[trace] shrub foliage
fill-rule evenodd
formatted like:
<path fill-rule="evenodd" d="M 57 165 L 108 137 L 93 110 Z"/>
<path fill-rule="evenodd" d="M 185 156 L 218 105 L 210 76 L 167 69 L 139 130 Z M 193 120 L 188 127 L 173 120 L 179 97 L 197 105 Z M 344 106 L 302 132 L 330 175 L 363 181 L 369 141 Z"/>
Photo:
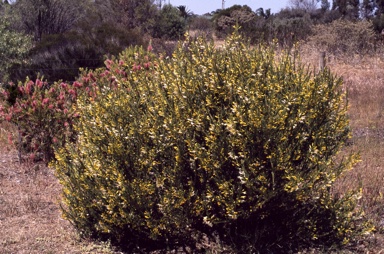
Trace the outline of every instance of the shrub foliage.
<path fill-rule="evenodd" d="M 3 102 L 0 106 L 0 121 L 4 120 L 15 124 L 18 128 L 18 132 L 12 140 L 17 146 L 21 155 L 28 155 L 33 160 L 42 160 L 47 163 L 54 158 L 54 150 L 53 146 L 62 146 L 68 137 L 72 142 L 76 136 L 72 128 L 74 121 L 78 115 L 72 106 L 76 99 L 77 95 L 82 89 L 83 84 L 79 82 L 69 84 L 61 82 L 57 82 L 51 85 L 38 79 L 34 81 L 28 79 L 24 83 L 20 81 L 17 85 L 11 82 L 0 88 L 0 98 Z"/>
<path fill-rule="evenodd" d="M 373 29 L 372 22 L 366 21 L 355 22 L 339 19 L 341 20 L 336 20 L 329 24 L 320 24 L 313 27 L 313 34 L 308 39 L 308 43 L 320 49 L 335 54 L 363 54 L 372 53 L 374 49 L 375 34 Z"/>
<path fill-rule="evenodd" d="M 341 198 L 334 198 L 329 191 L 335 180 L 357 160 L 356 155 L 336 156 L 349 135 L 345 96 L 341 88 L 342 81 L 327 70 L 313 74 L 296 62 L 298 56 L 287 53 L 279 53 L 272 47 L 250 47 L 235 32 L 220 49 L 200 38 L 195 41 L 187 40 L 179 45 L 171 58 L 154 55 L 140 48 L 128 48 L 119 58 L 108 61 L 105 69 L 100 69 L 91 74 L 97 85 L 92 96 L 79 96 L 76 110 L 82 114 L 74 127 L 79 136 L 77 141 L 57 150 L 55 168 L 63 187 L 64 202 L 63 213 L 84 235 L 110 239 L 131 248 L 168 247 L 183 245 L 194 247 L 200 236 L 219 236 L 220 241 L 243 253 L 258 251 L 277 251 L 286 248 L 292 249 L 309 244 L 342 244 L 369 229 L 358 221 L 360 215 L 356 206 L 357 195 L 350 193 Z"/>

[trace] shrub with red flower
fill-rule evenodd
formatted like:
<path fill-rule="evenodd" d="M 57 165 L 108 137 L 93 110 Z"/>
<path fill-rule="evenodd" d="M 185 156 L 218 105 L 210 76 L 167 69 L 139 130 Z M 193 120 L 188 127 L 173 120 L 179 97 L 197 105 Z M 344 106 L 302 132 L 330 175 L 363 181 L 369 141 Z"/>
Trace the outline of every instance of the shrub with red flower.
<path fill-rule="evenodd" d="M 157 65 L 152 61 L 153 55 L 149 47 L 147 51 L 141 51 L 143 55 L 137 55 L 128 58 L 126 53 L 119 61 L 114 58 L 105 61 L 106 67 L 98 69 L 94 71 L 80 70 L 81 74 L 79 79 L 71 84 L 63 82 L 56 82 L 52 84 L 48 84 L 40 79 L 34 81 L 27 79 L 24 83 L 20 82 L 19 84 L 10 83 L 0 88 L 0 121 L 4 120 L 13 123 L 18 126 L 19 137 L 13 140 L 22 153 L 35 160 L 42 160 L 48 162 L 54 158 L 54 151 L 55 147 L 63 146 L 66 141 L 75 141 L 76 134 L 73 128 L 74 121 L 79 117 L 81 112 L 76 112 L 76 101 L 79 96 L 86 96 L 90 103 L 97 98 L 98 83 L 109 83 L 111 88 L 116 89 L 119 82 L 126 80 L 128 75 L 140 75 L 142 70 L 151 73 L 151 68 Z"/>
<path fill-rule="evenodd" d="M 66 83 L 55 83 L 51 85 L 38 79 L 35 82 L 27 79 L 24 83 L 15 84 L 11 83 L 10 86 L 17 86 L 18 94 L 16 99 L 13 104 L 9 102 L 10 100 L 10 93 L 4 90 L 0 93 L 4 104 L 0 106 L 0 120 L 2 119 L 13 123 L 18 126 L 19 137 L 13 140 L 22 153 L 28 155 L 27 157 L 42 160 L 48 163 L 54 156 L 54 149 L 52 144 L 59 145 L 63 145 L 66 139 L 73 139 L 75 134 L 72 128 L 72 124 L 75 118 L 75 112 L 72 106 L 77 94 L 76 90 L 78 88 Z"/>

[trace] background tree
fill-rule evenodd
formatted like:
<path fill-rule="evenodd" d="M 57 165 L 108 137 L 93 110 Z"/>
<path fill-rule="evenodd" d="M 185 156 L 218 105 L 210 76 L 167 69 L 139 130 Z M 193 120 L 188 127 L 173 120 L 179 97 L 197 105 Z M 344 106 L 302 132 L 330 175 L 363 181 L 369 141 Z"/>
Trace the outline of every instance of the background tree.
<path fill-rule="evenodd" d="M 131 29 L 139 29 L 145 33 L 150 33 L 153 27 L 155 22 L 155 18 L 158 11 L 158 7 L 154 0 L 110 0 L 113 8 L 115 11 L 115 15 L 118 15 L 120 17 L 120 21 L 126 28 Z"/>
<path fill-rule="evenodd" d="M 292 8 L 297 9 L 302 9 L 309 12 L 315 11 L 317 9 L 317 5 L 319 1 L 320 0 L 290 0 L 289 2 Z"/>
<path fill-rule="evenodd" d="M 267 9 L 265 10 L 262 8 L 260 8 L 256 10 L 256 14 L 259 16 L 264 17 L 262 18 L 268 19 L 271 15 L 271 9 Z"/>
<path fill-rule="evenodd" d="M 326 51 L 328 53 L 335 55 L 354 55 L 360 54 L 362 55 L 372 53 L 374 49 L 375 34 L 371 22 L 365 20 L 357 22 L 346 19 L 340 19 L 328 24 L 319 24 L 314 26 L 313 31 L 307 42 L 308 48 L 316 48 L 320 51 Z"/>
<path fill-rule="evenodd" d="M 14 10 L 20 19 L 21 27 L 27 34 L 33 34 L 35 41 L 40 41 L 43 35 L 50 34 L 58 34 L 63 33 L 69 30 L 85 15 L 86 5 L 90 1 L 66 0 L 19 0 L 15 3 Z"/>
<path fill-rule="evenodd" d="M 321 0 L 321 8 L 323 11 L 327 11 L 330 9 L 330 5 L 331 6 L 329 1 L 327 0 Z"/>
<path fill-rule="evenodd" d="M 153 32 L 153 36 L 157 38 L 162 38 L 174 40 L 179 39 L 183 36 L 186 31 L 186 25 L 187 25 L 186 21 L 182 16 L 180 10 L 176 7 L 167 4 L 162 7 L 156 18 L 156 22 L 154 26 Z"/>
<path fill-rule="evenodd" d="M 26 56 L 29 50 L 32 46 L 31 39 L 27 35 L 11 30 L 9 24 L 6 17 L 2 16 L 0 19 L 0 83 L 8 81 L 11 74 L 11 69 L 13 65 L 22 63 L 26 60 Z"/>
<path fill-rule="evenodd" d="M 269 42 L 273 39 L 277 39 L 281 44 L 291 47 L 295 42 L 306 39 L 310 35 L 312 31 L 313 19 L 311 15 L 317 12 L 309 12 L 305 9 L 301 9 L 285 8 L 275 15 L 269 24 L 267 29 L 271 33 L 267 39 Z"/>
<path fill-rule="evenodd" d="M 374 15 L 375 5 L 375 1 L 373 0 L 363 0 L 362 4 L 361 5 L 361 13 L 363 18 L 370 19 Z"/>
<path fill-rule="evenodd" d="M 359 18 L 359 14 L 360 4 L 359 0 L 334 0 L 332 5 L 332 9 L 335 10 L 336 10 L 345 18 L 353 20 L 357 20 Z"/>
<path fill-rule="evenodd" d="M 381 16 L 379 15 L 384 14 L 384 0 L 374 0 L 375 3 L 376 13 L 375 12 L 376 16 Z"/>
<path fill-rule="evenodd" d="M 189 10 L 188 9 L 185 5 L 179 5 L 181 6 L 177 6 L 177 7 L 180 12 L 180 16 L 182 16 L 186 21 L 193 13 Z"/>
<path fill-rule="evenodd" d="M 234 25 L 239 24 L 241 28 L 242 33 L 248 35 L 250 34 L 249 28 L 253 28 L 253 23 L 257 17 L 256 13 L 254 13 L 250 7 L 246 5 L 240 6 L 242 5 L 233 5 L 232 7 L 222 10 L 221 10 L 214 14 L 213 21 L 215 25 L 216 35 L 219 37 L 224 37 L 229 34 L 232 33 Z"/>
<path fill-rule="evenodd" d="M 355 20 L 358 20 L 360 17 L 360 12 L 359 14 L 360 6 L 360 1 L 358 0 L 349 0 L 348 5 L 348 13 L 351 18 Z"/>
<path fill-rule="evenodd" d="M 373 26 L 376 32 L 380 34 L 384 29 L 384 0 L 373 0 L 369 1 L 364 1 L 363 4 L 363 11 L 366 11 L 367 8 L 367 13 L 370 9 L 368 8 L 373 8 L 371 17 L 367 17 L 372 20 Z"/>
<path fill-rule="evenodd" d="M 340 14 L 344 16 L 347 12 L 347 0 L 333 0 L 332 8 L 333 10 L 337 10 Z"/>
<path fill-rule="evenodd" d="M 77 21 L 70 30 L 64 32 L 52 34 L 44 34 L 40 41 L 36 42 L 34 48 L 29 52 L 28 56 L 30 60 L 28 63 L 19 63 L 13 67 L 16 71 L 13 72 L 11 78 L 14 80 L 23 80 L 27 76 L 33 79 L 42 74 L 47 81 L 52 82 L 59 80 L 70 81 L 74 81 L 79 72 L 79 68 L 85 68 L 92 69 L 100 67 L 104 64 L 105 56 L 117 55 L 127 47 L 131 45 L 143 44 L 143 36 L 139 33 L 138 29 L 128 29 L 118 20 L 118 16 L 114 11 L 112 2 L 108 1 L 96 1 L 85 6 L 83 18 Z"/>
<path fill-rule="evenodd" d="M 213 24 L 210 19 L 209 17 L 198 15 L 194 15 L 191 17 L 190 28 L 192 30 L 198 30 L 206 32 L 212 32 Z"/>
<path fill-rule="evenodd" d="M 4 1 L 0 1 L 0 13 L 2 14 L 4 10 L 6 5 L 9 4 L 7 1 L 3 2 Z"/>

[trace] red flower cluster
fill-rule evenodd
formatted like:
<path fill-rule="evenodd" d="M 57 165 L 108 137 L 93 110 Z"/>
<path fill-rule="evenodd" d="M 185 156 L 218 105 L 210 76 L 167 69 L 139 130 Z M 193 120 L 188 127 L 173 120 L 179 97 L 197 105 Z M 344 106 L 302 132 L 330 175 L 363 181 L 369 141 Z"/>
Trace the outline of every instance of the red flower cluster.
<path fill-rule="evenodd" d="M 67 83 L 55 83 L 51 85 L 38 79 L 34 82 L 28 79 L 24 84 L 20 83 L 17 88 L 18 94 L 17 98 L 14 104 L 5 103 L 0 106 L 0 118 L 18 125 L 21 137 L 21 144 L 17 144 L 19 148 L 23 148 L 24 152 L 31 155 L 30 158 L 38 159 L 42 159 L 47 162 L 54 157 L 53 144 L 58 145 L 64 144 L 65 140 L 75 135 L 72 128 L 73 121 L 80 115 L 74 109 L 73 104 L 76 100 L 79 92 L 78 90 L 83 88 L 83 84 L 79 82 L 75 82 L 71 85 Z M 4 102 L 8 101 L 11 93 L 5 90 L 0 94 Z M 9 86 L 15 86 L 12 82 Z"/>
<path fill-rule="evenodd" d="M 157 65 L 152 60 L 151 50 L 153 50 L 150 43 L 146 52 L 131 58 L 116 60 L 109 59 L 105 61 L 106 68 L 93 71 L 82 71 L 79 79 L 71 84 L 63 82 L 57 82 L 53 84 L 49 84 L 39 79 L 35 81 L 29 80 L 23 83 L 16 85 L 10 82 L 10 87 L 17 91 L 17 99 L 12 105 L 6 103 L 0 106 L 0 120 L 5 120 L 16 124 L 19 128 L 20 133 L 22 137 L 21 144 L 16 144 L 21 147 L 29 154 L 33 154 L 30 157 L 35 159 L 41 157 L 47 162 L 54 157 L 54 146 L 61 146 L 68 140 L 73 140 L 76 135 L 73 129 L 73 122 L 80 116 L 80 112 L 76 112 L 75 104 L 79 96 L 83 96 L 91 102 L 97 99 L 99 90 L 98 84 L 109 84 L 111 88 L 116 89 L 124 88 L 118 85 L 124 83 L 129 77 L 130 73 L 140 71 L 145 71 L 147 72 Z M 9 101 L 11 95 L 10 90 L 2 90 L 0 94 L 4 102 Z"/>

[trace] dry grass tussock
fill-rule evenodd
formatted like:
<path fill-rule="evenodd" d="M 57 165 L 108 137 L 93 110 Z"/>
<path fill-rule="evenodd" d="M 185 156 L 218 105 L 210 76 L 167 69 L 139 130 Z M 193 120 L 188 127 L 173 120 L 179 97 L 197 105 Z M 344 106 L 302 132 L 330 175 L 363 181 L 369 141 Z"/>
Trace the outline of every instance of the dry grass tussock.
<path fill-rule="evenodd" d="M 51 169 L 39 164 L 24 163 L 20 165 L 17 159 L 17 153 L 13 146 L 8 143 L 8 134 L 15 130 L 10 125 L 0 122 L 0 253 L 114 253 L 108 244 L 80 240 L 76 233 L 70 224 L 61 218 L 59 205 L 60 193 L 60 186 Z M 359 151 L 362 161 L 338 181 L 334 188 L 336 194 L 341 195 L 349 189 L 362 187 L 363 193 L 360 204 L 365 210 L 368 217 L 374 221 L 377 230 L 373 238 L 358 243 L 353 252 L 347 251 L 341 253 L 384 253 L 384 148 L 384 53 L 379 53 L 369 56 L 337 56 L 327 55 L 326 61 L 329 68 L 344 78 L 344 87 L 348 92 L 350 118 L 353 135 L 350 143 L 346 146 L 345 151 Z M 319 55 L 317 50 L 302 50 L 302 61 L 318 67 Z M 321 250 L 311 250 L 304 253 L 321 253 Z"/>

